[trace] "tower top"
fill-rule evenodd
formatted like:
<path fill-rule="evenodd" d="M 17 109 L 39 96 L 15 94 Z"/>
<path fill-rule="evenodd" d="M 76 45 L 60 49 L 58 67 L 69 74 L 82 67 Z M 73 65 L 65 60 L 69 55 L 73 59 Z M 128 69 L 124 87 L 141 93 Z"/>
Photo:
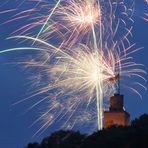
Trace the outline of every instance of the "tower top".
<path fill-rule="evenodd" d="M 123 104 L 124 100 L 124 96 L 119 94 L 113 94 L 115 95 L 111 97 L 110 100 L 110 111 L 123 111 L 123 106 L 124 102 Z"/>

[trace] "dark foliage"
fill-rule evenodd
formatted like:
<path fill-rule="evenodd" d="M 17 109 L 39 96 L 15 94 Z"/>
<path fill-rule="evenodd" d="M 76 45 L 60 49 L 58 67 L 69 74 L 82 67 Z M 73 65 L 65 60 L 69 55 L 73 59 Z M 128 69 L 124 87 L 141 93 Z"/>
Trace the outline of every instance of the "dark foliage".
<path fill-rule="evenodd" d="M 114 126 L 104 130 L 96 132 L 91 135 L 87 136 L 79 133 L 80 132 L 68 131 L 59 131 L 52 134 L 51 136 L 44 139 L 43 140 L 41 144 L 34 143 L 32 144 L 28 144 L 27 148 L 148 148 L 148 115 L 144 113 L 139 119 L 135 119 L 135 120 L 131 122 L 131 126 L 127 127 Z"/>

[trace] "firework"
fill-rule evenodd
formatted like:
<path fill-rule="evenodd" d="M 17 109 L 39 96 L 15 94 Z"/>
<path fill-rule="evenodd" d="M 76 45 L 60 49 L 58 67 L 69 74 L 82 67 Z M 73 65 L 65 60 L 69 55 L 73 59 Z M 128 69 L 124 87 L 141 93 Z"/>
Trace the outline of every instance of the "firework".
<path fill-rule="evenodd" d="M 146 21 L 148 21 L 148 14 L 147 13 L 143 14 L 146 15 L 142 18 Z M 148 4 L 148 0 L 145 0 L 146 4 Z"/>
<path fill-rule="evenodd" d="M 34 81 L 33 86 L 35 89 L 32 95 L 24 100 L 28 100 L 35 96 L 49 94 L 41 100 L 35 102 L 29 109 L 30 109 L 46 101 L 47 109 L 33 124 L 39 121 L 45 121 L 41 127 L 35 134 L 41 133 L 51 125 L 64 121 L 63 128 L 71 128 L 75 127 L 76 123 L 79 123 L 80 116 L 85 118 L 80 120 L 84 122 L 89 120 L 93 120 L 97 119 L 97 127 L 99 130 L 103 128 L 103 115 L 105 98 L 117 92 L 117 82 L 120 75 L 120 79 L 124 76 L 130 77 L 135 76 L 145 80 L 141 74 L 146 73 L 141 68 L 142 64 L 136 64 L 132 59 L 131 54 L 142 48 L 134 49 L 134 44 L 131 44 L 128 37 L 132 35 L 132 25 L 133 21 L 132 19 L 134 4 L 132 0 L 127 4 L 122 0 L 120 2 L 116 1 L 105 1 L 86 0 L 82 1 L 78 0 L 59 0 L 53 7 L 46 1 L 43 2 L 39 1 L 38 5 L 30 9 L 18 13 L 9 20 L 10 22 L 16 20 L 24 18 L 31 18 L 31 21 L 20 28 L 16 29 L 13 33 L 20 34 L 17 36 L 9 37 L 9 39 L 19 39 L 30 42 L 31 41 L 31 45 L 27 47 L 21 47 L 9 49 L 0 52 L 1 53 L 19 50 L 35 50 L 39 52 L 39 56 L 30 60 L 19 62 L 29 68 L 37 70 L 36 76 L 33 76 Z M 129 87 L 133 91 L 140 95 L 138 91 L 135 88 Z M 135 81 L 135 84 L 145 88 L 141 83 Z M 47 14 L 42 13 L 46 11 Z M 93 107 L 95 110 L 91 111 Z M 37 33 L 36 30 L 40 30 Z M 24 101 L 22 100 L 17 103 Z"/>

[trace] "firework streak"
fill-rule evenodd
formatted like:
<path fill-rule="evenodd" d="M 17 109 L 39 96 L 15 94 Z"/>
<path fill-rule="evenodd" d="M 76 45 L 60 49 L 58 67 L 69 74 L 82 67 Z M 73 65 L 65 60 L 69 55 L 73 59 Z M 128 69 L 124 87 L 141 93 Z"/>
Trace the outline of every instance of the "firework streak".
<path fill-rule="evenodd" d="M 148 22 L 148 13 L 143 14 L 145 15 L 143 19 Z M 146 5 L 148 5 L 148 0 L 145 0 Z"/>

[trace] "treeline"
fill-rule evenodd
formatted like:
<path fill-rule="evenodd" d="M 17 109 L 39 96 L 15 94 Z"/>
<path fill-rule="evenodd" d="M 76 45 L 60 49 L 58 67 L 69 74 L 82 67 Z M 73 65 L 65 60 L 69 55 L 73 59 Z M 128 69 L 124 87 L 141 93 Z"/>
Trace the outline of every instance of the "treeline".
<path fill-rule="evenodd" d="M 114 126 L 107 129 L 104 129 L 101 131 L 96 132 L 90 135 L 86 135 L 79 133 L 81 132 L 67 131 L 59 131 L 52 134 L 48 137 L 43 139 L 43 140 L 40 144 L 36 143 L 31 143 L 25 148 L 148 148 L 148 115 L 146 114 L 145 114 L 131 122 L 131 126 L 127 127 Z"/>

